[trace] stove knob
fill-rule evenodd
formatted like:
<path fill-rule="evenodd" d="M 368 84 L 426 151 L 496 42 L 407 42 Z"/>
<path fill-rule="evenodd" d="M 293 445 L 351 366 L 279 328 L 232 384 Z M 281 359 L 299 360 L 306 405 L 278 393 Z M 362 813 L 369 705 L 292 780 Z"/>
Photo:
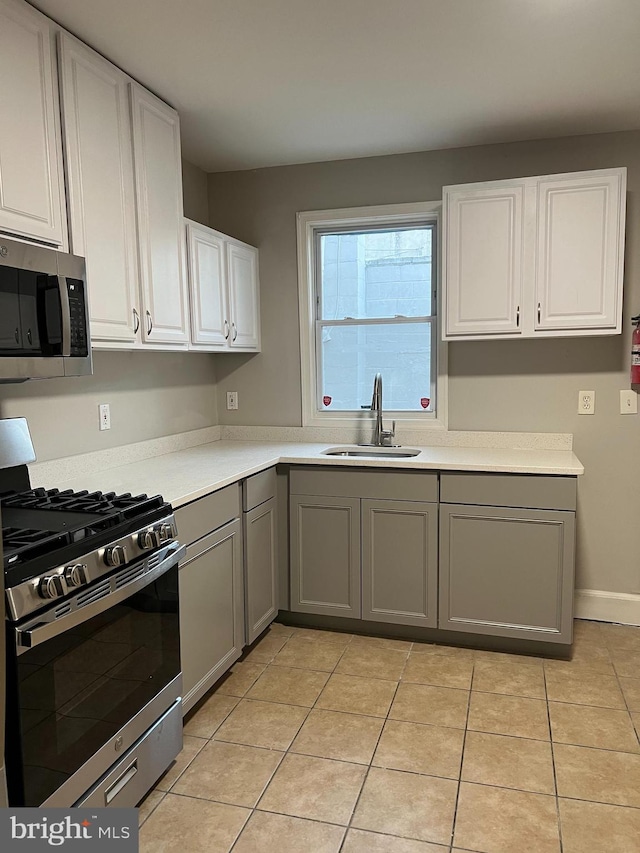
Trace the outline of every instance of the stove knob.
<path fill-rule="evenodd" d="M 105 549 L 104 556 L 104 562 L 111 567 L 119 567 L 125 565 L 127 562 L 127 555 L 126 548 L 121 545 L 115 545 Z"/>
<path fill-rule="evenodd" d="M 150 529 L 139 533 L 137 537 L 137 543 L 140 548 L 144 550 L 148 550 L 159 547 L 161 543 L 160 540 L 160 535 L 158 531 L 153 529 Z"/>
<path fill-rule="evenodd" d="M 175 538 L 177 532 L 174 524 L 170 522 L 168 523 L 163 523 L 160 527 L 160 540 L 163 542 Z"/>
<path fill-rule="evenodd" d="M 75 588 L 87 583 L 88 579 L 86 570 L 87 566 L 84 564 L 76 564 L 65 567 L 65 579 L 68 587 Z"/>
<path fill-rule="evenodd" d="M 60 575 L 55 575 L 51 576 L 46 576 L 41 579 L 38 588 L 38 593 L 42 599 L 54 599 L 61 596 L 65 593 L 64 587 Z"/>

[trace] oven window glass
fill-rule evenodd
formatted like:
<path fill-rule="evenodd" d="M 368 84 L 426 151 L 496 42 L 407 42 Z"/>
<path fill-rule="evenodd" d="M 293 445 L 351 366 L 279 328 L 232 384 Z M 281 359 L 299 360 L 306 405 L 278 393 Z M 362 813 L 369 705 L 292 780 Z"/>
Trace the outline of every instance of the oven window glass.
<path fill-rule="evenodd" d="M 24 805 L 39 806 L 180 673 L 180 658 L 178 614 L 178 567 L 173 567 L 157 580 L 121 603 L 78 626 L 21 654 L 17 659 L 20 740 L 18 760 L 22 767 Z M 7 740 L 10 781 L 12 775 L 11 740 Z M 19 805 L 15 792 L 9 792 L 12 804 Z"/>

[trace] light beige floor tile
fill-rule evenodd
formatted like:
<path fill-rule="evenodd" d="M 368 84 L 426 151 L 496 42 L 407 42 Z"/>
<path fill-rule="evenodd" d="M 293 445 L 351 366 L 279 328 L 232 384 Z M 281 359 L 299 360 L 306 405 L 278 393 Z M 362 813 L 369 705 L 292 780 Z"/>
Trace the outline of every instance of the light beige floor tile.
<path fill-rule="evenodd" d="M 377 648 L 388 648 L 406 651 L 410 651 L 414 645 L 412 641 L 401 640 L 393 638 L 377 637 L 362 635 L 354 635 L 351 644 L 352 648 L 361 646 Z"/>
<path fill-rule="evenodd" d="M 387 714 L 395 693 L 397 685 L 396 681 L 390 681 L 342 675 L 334 673 L 329 679 L 316 704 L 317 708 L 328 710 L 342 711 L 348 713 L 385 717 Z"/>
<path fill-rule="evenodd" d="M 238 697 L 229 696 L 222 694 L 214 693 L 208 697 L 204 703 L 199 706 L 195 712 L 190 715 L 184 726 L 184 734 L 206 738 L 210 738 L 228 715 L 240 701 Z"/>
<path fill-rule="evenodd" d="M 183 736 L 183 747 L 172 765 L 156 784 L 154 789 L 167 792 L 195 757 L 206 744 L 207 740 L 197 737 Z"/>
<path fill-rule="evenodd" d="M 615 670 L 618 676 L 636 678 L 640 677 L 640 651 L 636 650 L 620 649 L 613 649 L 610 653 Z"/>
<path fill-rule="evenodd" d="M 247 698 L 255 699 L 292 705 L 311 707 L 319 696 L 329 677 L 327 673 L 280 666 L 269 666 L 247 693 Z"/>
<path fill-rule="evenodd" d="M 597 644 L 603 642 L 603 636 L 601 632 L 601 626 L 599 622 L 580 619 L 574 619 L 574 642 L 581 640 L 590 641 Z"/>
<path fill-rule="evenodd" d="M 152 790 L 138 806 L 138 810 L 139 826 L 141 826 L 159 804 L 165 796 L 164 792 L 157 790 Z"/>
<path fill-rule="evenodd" d="M 553 762 L 550 742 L 469 731 L 466 736 L 461 780 L 499 787 L 510 788 L 536 793 L 555 794 Z"/>
<path fill-rule="evenodd" d="M 631 713 L 632 721 L 634 725 L 637 734 L 640 739 L 640 711 L 637 712 L 633 711 Z"/>
<path fill-rule="evenodd" d="M 460 688 L 466 690 L 470 689 L 473 670 L 473 662 L 449 656 L 439 655 L 426 655 L 422 653 L 410 654 L 401 679 L 406 682 L 426 684 L 445 687 Z"/>
<path fill-rule="evenodd" d="M 457 788 L 457 783 L 451 780 L 372 767 L 365 784 L 352 821 L 352 827 L 443 844 L 448 844 L 451 839 Z"/>
<path fill-rule="evenodd" d="M 640 808 L 640 755 L 561 744 L 554 744 L 555 769 L 559 796 Z"/>
<path fill-rule="evenodd" d="M 233 848 L 234 853 L 293 853 L 338 853 L 345 831 L 343 827 L 272 813 L 256 811 L 252 815 Z"/>
<path fill-rule="evenodd" d="M 436 844 L 402 838 L 355 829 L 349 829 L 341 853 L 448 853 L 449 848 Z"/>
<path fill-rule="evenodd" d="M 440 644 L 430 644 L 414 643 L 411 651 L 414 653 L 437 655 L 453 657 L 463 660 L 474 661 L 476 653 L 475 649 L 442 645 Z"/>
<path fill-rule="evenodd" d="M 601 623 L 601 633 L 604 639 L 605 645 L 610 649 L 626 649 L 640 651 L 640 627 L 634 626 L 629 626 L 605 623 Z"/>
<path fill-rule="evenodd" d="M 483 664 L 479 662 L 475 665 L 472 689 L 476 691 L 519 696 L 529 698 L 545 699 L 544 677 L 542 669 L 529 664 L 513 663 Z"/>
<path fill-rule="evenodd" d="M 574 704 L 591 705 L 599 707 L 624 709 L 626 706 L 616 678 L 593 673 L 585 673 L 578 676 L 547 672 L 546 677 L 547 696 L 550 701 L 566 702 Z"/>
<path fill-rule="evenodd" d="M 324 710 L 314 709 L 310 713 L 290 749 L 292 752 L 326 758 L 337 759 L 355 763 L 369 764 L 375 750 L 383 725 L 383 720 L 379 718 Z"/>
<path fill-rule="evenodd" d="M 561 674 L 579 674 L 593 672 L 611 676 L 615 675 L 609 650 L 603 645 L 598 646 L 584 643 L 578 643 L 573 646 L 570 660 L 561 660 L 549 659 L 544 661 L 544 668 L 547 673 L 557 672 Z"/>
<path fill-rule="evenodd" d="M 626 703 L 630 711 L 640 711 L 640 678 L 629 678 L 621 677 L 619 680 Z"/>
<path fill-rule="evenodd" d="M 216 687 L 216 694 L 243 697 L 265 670 L 265 664 L 261 663 L 245 662 L 237 662 L 233 666 L 226 678 Z"/>
<path fill-rule="evenodd" d="M 188 851 L 188 853 L 228 853 L 250 814 L 247 809 L 212 802 L 205 800 L 168 794 L 144 824 L 140 832 L 140 853 L 176 853 L 176 851 Z"/>
<path fill-rule="evenodd" d="M 401 770 L 455 779 L 459 778 L 464 738 L 464 731 L 457 729 L 391 720 L 387 720 L 373 760 L 373 765 L 389 769 Z"/>
<path fill-rule="evenodd" d="M 202 798 L 237 806 L 254 807 L 283 757 L 283 753 L 272 750 L 218 741 L 211 741 L 192 762 L 174 786 L 171 793 Z"/>
<path fill-rule="evenodd" d="M 640 849 L 640 810 L 577 800 L 559 799 L 559 805 L 564 853 L 638 853 Z"/>
<path fill-rule="evenodd" d="M 332 643 L 322 643 L 315 640 L 302 637 L 292 637 L 272 661 L 274 665 L 332 672 L 344 652 L 340 645 Z"/>
<path fill-rule="evenodd" d="M 352 642 L 353 635 L 348 633 L 330 631 L 326 630 L 302 628 L 296 628 L 294 636 L 313 640 L 324 643 L 330 643 L 342 646 L 344 648 Z"/>
<path fill-rule="evenodd" d="M 549 740 L 550 736 L 546 701 L 500 694 L 481 693 L 472 691 L 469 711 L 468 728 L 472 730 L 542 740 Z"/>
<path fill-rule="evenodd" d="M 351 645 L 344 653 L 336 668 L 336 672 L 347 675 L 394 680 L 399 680 L 405 667 L 408 655 L 408 651 L 393 649 L 372 647 L 360 645 Z"/>
<path fill-rule="evenodd" d="M 214 739 L 272 749 L 287 750 L 307 716 L 308 711 L 303 707 L 256 701 L 244 699 L 234 710 L 214 735 Z"/>
<path fill-rule="evenodd" d="M 392 719 L 465 729 L 469 697 L 469 692 L 455 689 L 405 683 L 400 683 L 398 690 L 389 714 Z"/>
<path fill-rule="evenodd" d="M 474 653 L 474 660 L 479 668 L 484 668 L 499 664 L 503 664 L 519 666 L 528 666 L 540 669 L 545 661 L 542 658 L 533 656 L 514 654 L 487 650 L 476 650 Z"/>
<path fill-rule="evenodd" d="M 287 642 L 288 637 L 283 634 L 266 632 L 262 637 L 251 649 L 243 654 L 242 662 L 260 663 L 269 664 Z"/>
<path fill-rule="evenodd" d="M 278 622 L 272 622 L 268 629 L 270 635 L 276 635 L 280 636 L 289 637 L 294 635 L 297 629 L 295 627 L 282 624 Z"/>
<path fill-rule="evenodd" d="M 553 853 L 560 853 L 560 843 L 555 798 L 551 796 L 461 782 L 456 817 L 454 843 L 456 847 L 483 853 Z"/>
<path fill-rule="evenodd" d="M 298 817 L 346 825 L 350 819 L 365 778 L 367 770 L 364 766 L 344 762 L 294 754 L 286 755 L 259 803 L 259 810 L 276 812 Z"/>
<path fill-rule="evenodd" d="M 562 743 L 634 753 L 640 752 L 640 746 L 628 711 L 602 708 L 589 706 L 550 702 L 549 707 L 553 741 Z"/>

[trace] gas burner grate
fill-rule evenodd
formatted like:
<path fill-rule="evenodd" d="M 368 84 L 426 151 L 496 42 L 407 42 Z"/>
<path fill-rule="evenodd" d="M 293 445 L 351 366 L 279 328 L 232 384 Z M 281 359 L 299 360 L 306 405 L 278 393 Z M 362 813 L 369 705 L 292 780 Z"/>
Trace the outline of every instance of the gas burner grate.
<path fill-rule="evenodd" d="M 126 517 L 138 511 L 151 501 L 157 506 L 162 500 L 158 498 L 148 498 L 146 494 L 134 495 L 127 493 L 119 496 L 114 492 L 103 493 L 99 491 L 95 492 L 51 489 L 39 488 L 18 493 L 8 493 L 0 496 L 0 504 L 5 507 L 20 509 L 32 509 L 73 512 L 94 513 L 102 515 L 110 515 L 121 513 Z"/>

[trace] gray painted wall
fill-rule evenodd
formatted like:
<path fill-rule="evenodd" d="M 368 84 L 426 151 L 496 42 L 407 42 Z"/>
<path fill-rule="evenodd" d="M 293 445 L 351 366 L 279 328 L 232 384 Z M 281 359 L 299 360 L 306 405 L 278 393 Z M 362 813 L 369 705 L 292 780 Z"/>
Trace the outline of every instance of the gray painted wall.
<path fill-rule="evenodd" d="M 214 425 L 217 421 L 214 363 L 215 357 L 198 353 L 179 353 L 102 351 L 94 353 L 94 375 L 89 377 L 31 381 L 18 385 L 0 385 L 0 417 L 27 417 L 38 457 L 40 461 L 107 448 Z M 206 222 L 207 190 L 205 173 L 185 161 L 184 203 L 186 216 Z M 101 402 L 111 404 L 111 430 L 100 432 L 98 428 L 98 406 Z"/>
<path fill-rule="evenodd" d="M 618 415 L 619 390 L 628 388 L 631 331 L 629 317 L 640 310 L 640 131 L 526 142 L 209 175 L 209 225 L 260 247 L 262 353 L 256 356 L 226 355 L 216 361 L 220 419 L 222 423 L 300 425 L 301 409 L 295 218 L 296 211 L 440 199 L 442 185 L 615 166 L 628 166 L 627 240 L 623 336 L 535 341 L 460 342 L 449 346 L 450 402 L 450 429 L 573 432 L 575 450 L 587 469 L 579 484 L 578 587 L 633 593 L 640 593 L 640 417 Z M 580 389 L 596 390 L 596 413 L 592 416 L 577 416 L 577 396 Z M 226 412 L 223 396 L 227 390 L 239 391 L 239 412 Z"/>

